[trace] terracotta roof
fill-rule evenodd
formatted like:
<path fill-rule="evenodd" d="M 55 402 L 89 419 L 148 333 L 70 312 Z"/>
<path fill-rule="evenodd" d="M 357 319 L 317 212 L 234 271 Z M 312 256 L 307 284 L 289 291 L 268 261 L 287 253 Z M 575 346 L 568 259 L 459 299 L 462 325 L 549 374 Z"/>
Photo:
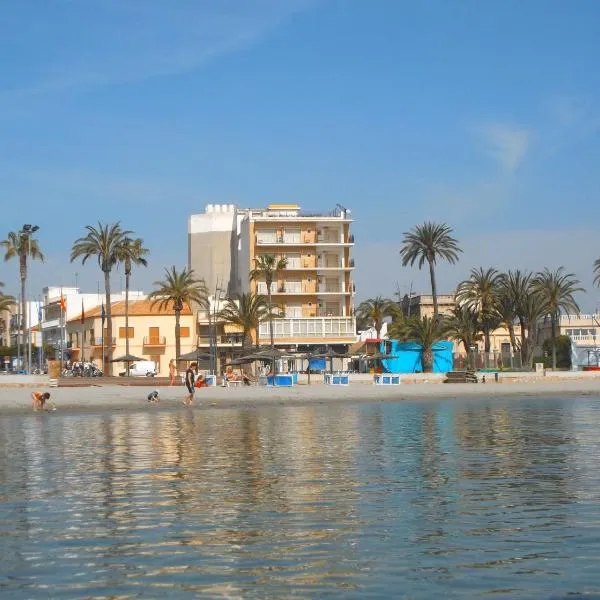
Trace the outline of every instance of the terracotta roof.
<path fill-rule="evenodd" d="M 129 316 L 149 316 L 153 315 L 158 316 L 174 316 L 175 312 L 171 305 L 167 308 L 159 308 L 158 302 L 152 306 L 152 301 L 148 300 L 133 300 L 129 302 Z M 125 301 L 111 302 L 111 316 L 116 317 L 125 316 Z M 84 311 L 84 316 L 85 320 L 101 317 L 102 306 L 100 305 Z M 188 305 L 184 305 L 181 315 L 192 315 L 192 312 Z M 68 323 L 76 322 L 81 320 L 81 314 L 68 320 Z"/>

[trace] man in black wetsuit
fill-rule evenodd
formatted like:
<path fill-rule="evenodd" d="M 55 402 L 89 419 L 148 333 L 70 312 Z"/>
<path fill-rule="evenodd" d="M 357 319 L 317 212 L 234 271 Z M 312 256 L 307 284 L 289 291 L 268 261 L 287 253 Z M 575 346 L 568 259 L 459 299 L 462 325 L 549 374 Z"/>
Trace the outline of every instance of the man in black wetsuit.
<path fill-rule="evenodd" d="M 193 402 L 195 390 L 195 382 L 196 374 L 195 370 L 197 366 L 196 362 L 191 363 L 186 371 L 185 378 L 185 384 L 188 392 L 188 396 L 183 403 L 190 406 Z"/>

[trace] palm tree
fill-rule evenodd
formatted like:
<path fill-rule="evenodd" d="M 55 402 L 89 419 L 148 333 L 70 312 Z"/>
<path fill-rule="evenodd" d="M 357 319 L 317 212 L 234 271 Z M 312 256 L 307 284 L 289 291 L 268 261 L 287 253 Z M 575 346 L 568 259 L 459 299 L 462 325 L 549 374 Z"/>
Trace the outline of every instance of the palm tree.
<path fill-rule="evenodd" d="M 478 313 L 484 336 L 484 352 L 489 355 L 491 349 L 490 332 L 497 327 L 500 321 L 498 310 L 500 274 L 495 268 L 486 269 L 480 268 L 471 270 L 469 279 L 462 282 L 458 285 L 456 296 L 457 303 L 465 306 Z"/>
<path fill-rule="evenodd" d="M 87 224 L 85 228 L 88 232 L 86 236 L 77 239 L 73 244 L 70 257 L 71 263 L 78 258 L 82 258 L 82 265 L 91 257 L 96 257 L 99 265 L 104 275 L 106 318 L 107 355 L 103 357 L 103 372 L 112 375 L 112 356 L 113 352 L 112 339 L 111 287 L 110 282 L 110 273 L 119 260 L 119 251 L 132 232 L 122 229 L 119 222 L 104 225 L 99 222 L 97 228 Z"/>
<path fill-rule="evenodd" d="M 442 340 L 446 337 L 448 329 L 445 318 L 440 318 L 423 316 L 422 318 L 413 318 L 408 320 L 403 328 L 403 338 L 420 344 L 422 348 L 422 364 L 424 372 L 431 372 L 433 367 L 433 345 L 438 341 Z"/>
<path fill-rule="evenodd" d="M 446 325 L 447 329 L 446 333 L 449 337 L 463 343 L 466 354 L 470 354 L 471 348 L 481 339 L 481 330 L 477 312 L 466 306 L 456 304 L 450 313 L 446 318 Z"/>
<path fill-rule="evenodd" d="M 197 304 L 202 307 L 208 308 L 208 293 L 204 280 L 195 279 L 193 271 L 184 267 L 179 273 L 174 265 L 170 270 L 165 267 L 165 279 L 153 282 L 157 288 L 149 294 L 148 298 L 152 301 L 152 306 L 157 305 L 161 309 L 172 307 L 175 313 L 176 364 L 178 368 L 181 354 L 180 323 L 181 313 L 185 305 Z"/>
<path fill-rule="evenodd" d="M 585 290 L 579 286 L 579 281 L 573 273 L 566 273 L 562 266 L 552 272 L 547 268 L 536 274 L 533 283 L 533 288 L 539 295 L 545 307 L 545 313 L 550 316 L 551 324 L 552 354 L 552 361 L 553 369 L 556 369 L 556 330 L 559 316 L 563 311 L 579 314 L 580 310 L 579 306 L 574 297 L 577 292 L 584 292 Z"/>
<path fill-rule="evenodd" d="M 521 347 L 521 354 L 522 366 L 526 366 L 531 370 L 533 366 L 533 357 L 536 346 L 538 342 L 538 332 L 540 320 L 547 314 L 546 305 L 542 295 L 534 287 L 532 279 L 529 288 L 529 292 L 523 299 L 519 309 L 519 318 L 522 322 L 523 331 L 527 334 L 522 338 Z"/>
<path fill-rule="evenodd" d="M 123 241 L 122 245 L 117 249 L 118 260 L 124 264 L 125 282 L 125 323 L 126 339 L 125 337 L 126 349 L 125 354 L 129 357 L 129 299 L 130 279 L 133 265 L 147 267 L 147 261 L 144 257 L 149 254 L 149 250 L 143 246 L 144 241 L 140 238 L 135 239 L 127 237 Z"/>
<path fill-rule="evenodd" d="M 356 311 L 357 318 L 366 324 L 375 328 L 378 340 L 381 336 L 381 331 L 385 317 L 392 316 L 398 312 L 396 303 L 389 299 L 378 296 L 377 297 L 365 300 L 358 307 Z"/>
<path fill-rule="evenodd" d="M 287 258 L 277 258 L 276 256 L 268 254 L 263 254 L 255 257 L 255 267 L 250 274 L 250 280 L 256 280 L 264 277 L 267 288 L 267 295 L 269 306 L 269 323 L 270 343 L 272 349 L 274 346 L 273 317 L 272 292 L 271 287 L 274 280 L 287 266 Z"/>
<path fill-rule="evenodd" d="M 4 283 L 0 281 L 0 312 L 9 311 L 15 303 L 15 300 L 13 296 L 3 293 Z"/>
<path fill-rule="evenodd" d="M 438 309 L 436 281 L 435 276 L 435 265 L 439 259 L 443 259 L 454 265 L 458 260 L 458 254 L 462 251 L 458 245 L 458 241 L 452 236 L 453 230 L 445 223 L 426 222 L 416 226 L 412 230 L 404 233 L 403 243 L 400 252 L 403 266 L 418 264 L 420 270 L 427 261 L 429 267 L 433 302 L 434 312 L 434 317 L 437 318 L 439 313 Z"/>
<path fill-rule="evenodd" d="M 20 293 L 21 313 L 23 321 L 22 327 L 24 331 L 28 331 L 29 326 L 28 319 L 28 313 L 26 309 L 26 284 L 28 272 L 28 259 L 44 261 L 44 256 L 40 248 L 38 241 L 32 237 L 32 231 L 28 232 L 8 232 L 7 239 L 0 241 L 0 244 L 5 250 L 4 260 L 7 261 L 17 257 L 19 261 L 20 287 Z M 27 365 L 27 371 L 29 372 L 30 365 Z M 21 330 L 21 323 L 19 323 L 19 330 Z"/>
<path fill-rule="evenodd" d="M 506 297 L 503 301 L 512 305 L 516 319 L 518 319 L 520 328 L 520 343 L 521 357 L 522 365 L 526 363 L 525 357 L 526 341 L 527 319 L 525 314 L 527 301 L 532 292 L 531 288 L 533 276 L 530 272 L 518 270 L 514 271 L 510 270 L 500 275 L 499 285 L 501 297 Z"/>
<path fill-rule="evenodd" d="M 248 347 L 248 342 L 252 343 L 252 333 L 255 332 L 256 345 L 258 346 L 258 330 L 260 323 L 269 319 L 270 314 L 268 300 L 265 296 L 251 293 L 241 293 L 232 298 L 228 298 L 224 307 L 218 314 L 219 318 L 242 329 L 243 336 L 242 341 L 242 351 Z"/>

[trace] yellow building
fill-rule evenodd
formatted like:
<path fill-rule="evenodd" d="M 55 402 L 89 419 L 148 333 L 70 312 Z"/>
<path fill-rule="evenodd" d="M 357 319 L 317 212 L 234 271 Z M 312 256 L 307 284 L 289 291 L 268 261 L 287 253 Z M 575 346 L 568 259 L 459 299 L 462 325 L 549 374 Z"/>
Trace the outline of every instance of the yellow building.
<path fill-rule="evenodd" d="M 249 277 L 256 264 L 257 257 L 268 254 L 287 259 L 287 266 L 272 284 L 271 291 L 274 304 L 280 306 L 285 316 L 274 321 L 274 336 L 276 345 L 293 349 L 299 346 L 350 345 L 356 340 L 353 300 L 355 288 L 352 276 L 354 262 L 350 255 L 355 240 L 350 231 L 352 219 L 348 210 L 341 207 L 330 213 L 304 213 L 297 204 L 272 204 L 264 209 L 239 208 L 232 205 L 208 205 L 204 213 L 190 216 L 188 232 L 189 250 L 189 265 L 197 277 L 204 279 L 211 295 L 221 292 L 230 297 L 239 292 L 268 294 L 264 277 L 252 282 Z M 269 323 L 262 323 L 258 331 L 259 344 L 268 344 L 269 338 Z"/>
<path fill-rule="evenodd" d="M 112 339 L 113 357 L 126 354 L 126 337 L 129 337 L 129 353 L 155 362 L 158 376 L 168 376 L 169 372 L 168 366 L 170 359 L 175 358 L 175 312 L 171 309 L 161 309 L 147 300 L 135 300 L 129 302 L 129 328 L 127 333 L 125 325 L 125 301 L 111 303 L 112 323 Z M 67 321 L 66 327 L 68 340 L 71 344 L 71 360 L 76 361 L 90 361 L 102 368 L 102 347 L 103 343 L 101 305 L 84 311 L 83 322 L 80 315 Z M 189 307 L 185 306 L 180 321 L 181 353 L 186 353 L 196 349 L 196 326 L 194 316 Z M 114 374 L 124 370 L 124 365 L 117 364 L 114 369 Z M 109 342 L 105 326 L 104 337 L 104 344 L 108 346 Z"/>
<path fill-rule="evenodd" d="M 249 275 L 260 256 L 269 254 L 286 259 L 287 265 L 270 287 L 273 300 L 286 316 L 273 322 L 275 342 L 280 345 L 314 345 L 351 344 L 356 340 L 353 310 L 354 283 L 352 279 L 354 264 L 350 254 L 355 239 L 350 232 L 351 218 L 345 209 L 329 214 L 303 214 L 298 205 L 272 205 L 261 211 L 248 210 L 241 224 L 241 240 L 248 248 L 248 254 L 241 257 L 238 268 L 241 288 L 266 295 L 268 290 L 264 277 L 250 282 Z M 263 322 L 259 330 L 259 341 L 265 344 L 269 338 L 269 325 Z"/>

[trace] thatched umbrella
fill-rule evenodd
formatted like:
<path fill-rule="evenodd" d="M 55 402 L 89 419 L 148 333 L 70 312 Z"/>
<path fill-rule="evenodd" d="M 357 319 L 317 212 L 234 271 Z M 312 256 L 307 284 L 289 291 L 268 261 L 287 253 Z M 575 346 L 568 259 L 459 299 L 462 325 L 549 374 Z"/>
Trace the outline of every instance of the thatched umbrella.
<path fill-rule="evenodd" d="M 130 354 L 126 354 L 121 356 L 116 357 L 110 360 L 111 363 L 122 362 L 126 363 L 126 369 L 125 374 L 129 376 L 129 366 L 131 362 L 135 362 L 144 360 L 146 359 Z"/>

